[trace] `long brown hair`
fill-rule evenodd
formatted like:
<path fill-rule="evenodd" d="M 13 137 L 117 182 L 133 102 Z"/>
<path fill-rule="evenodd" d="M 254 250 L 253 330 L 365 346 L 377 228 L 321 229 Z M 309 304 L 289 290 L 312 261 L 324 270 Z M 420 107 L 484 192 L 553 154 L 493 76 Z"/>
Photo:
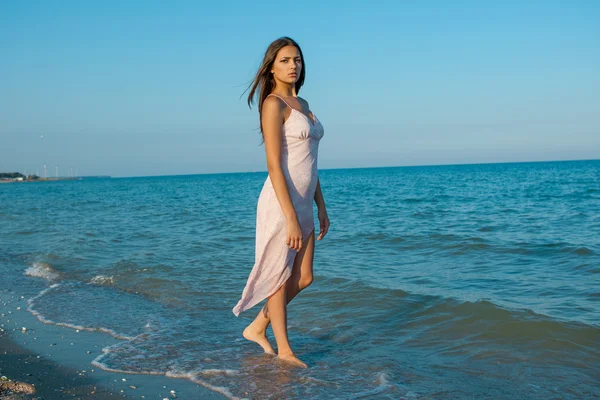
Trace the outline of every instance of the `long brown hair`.
<path fill-rule="evenodd" d="M 295 87 L 296 94 L 298 94 L 304 82 L 305 76 L 305 63 L 301 48 L 294 40 L 285 36 L 277 39 L 270 44 L 266 51 L 261 64 L 252 82 L 246 90 L 250 89 L 247 101 L 250 108 L 254 102 L 254 97 L 257 90 L 259 89 L 258 104 L 260 127 L 261 136 L 263 134 L 262 121 L 262 105 L 267 96 L 271 93 L 275 86 L 275 81 L 273 76 L 270 72 L 275 60 L 277 54 L 281 48 L 291 45 L 298 49 L 302 62 L 302 66 L 299 78 L 296 82 Z"/>

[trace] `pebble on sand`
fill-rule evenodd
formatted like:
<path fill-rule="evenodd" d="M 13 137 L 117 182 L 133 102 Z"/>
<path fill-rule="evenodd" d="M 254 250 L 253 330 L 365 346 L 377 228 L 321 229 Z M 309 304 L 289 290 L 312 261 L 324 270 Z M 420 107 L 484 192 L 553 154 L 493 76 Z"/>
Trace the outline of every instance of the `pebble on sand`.
<path fill-rule="evenodd" d="M 0 381 L 0 394 L 5 391 L 9 391 L 17 393 L 34 394 L 35 392 L 35 388 L 33 385 L 26 383 L 17 381 L 13 381 L 2 375 L 2 379 Z"/>

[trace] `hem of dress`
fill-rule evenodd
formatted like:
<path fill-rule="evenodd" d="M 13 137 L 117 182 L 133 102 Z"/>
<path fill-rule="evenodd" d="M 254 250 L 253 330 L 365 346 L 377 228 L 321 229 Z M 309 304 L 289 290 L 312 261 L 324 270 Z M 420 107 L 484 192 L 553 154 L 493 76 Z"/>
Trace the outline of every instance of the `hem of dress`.
<path fill-rule="evenodd" d="M 287 283 L 287 282 L 291 276 L 291 270 L 293 269 L 293 265 L 295 258 L 294 256 L 291 263 L 291 267 L 285 266 L 286 271 L 290 271 L 284 279 L 284 282 L 275 289 L 267 294 L 266 296 L 255 302 L 250 302 L 245 305 L 238 307 L 236 305 L 232 311 L 236 317 L 241 313 L 250 309 L 264 300 L 268 298 L 278 291 L 283 285 Z M 237 314 L 236 311 L 237 307 L 238 309 Z"/>
<path fill-rule="evenodd" d="M 289 275 L 284 279 L 284 282 L 266 296 L 253 304 L 249 306 L 248 305 L 244 306 L 237 307 L 237 306 L 232 309 L 233 314 L 238 317 L 240 313 L 248 310 L 264 300 L 267 299 L 274 294 L 285 284 L 287 284 L 287 282 L 291 276 L 293 267 L 295 260 L 295 256 L 294 256 L 291 263 L 291 267 L 286 266 L 286 271 L 289 271 Z M 309 233 L 306 237 L 307 239 L 315 230 L 314 225 Z M 236 314 L 236 308 L 239 309 Z M 250 304 L 252 303 L 247 303 Z"/>

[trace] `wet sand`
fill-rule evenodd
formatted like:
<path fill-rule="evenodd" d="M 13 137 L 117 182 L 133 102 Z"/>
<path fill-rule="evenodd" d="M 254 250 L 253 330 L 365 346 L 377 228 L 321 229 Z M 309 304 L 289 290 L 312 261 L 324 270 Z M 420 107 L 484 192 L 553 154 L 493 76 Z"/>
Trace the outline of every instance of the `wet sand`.
<path fill-rule="evenodd" d="M 27 296 L 16 294 L 12 290 L 0 288 L 0 376 L 5 376 L 9 379 L 35 385 L 36 395 L 14 395 L 0 392 L 0 400 L 43 399 L 129 399 L 172 398 L 209 399 L 220 400 L 226 397 L 198 384 L 185 379 L 170 378 L 164 375 L 144 375 L 105 371 L 93 365 L 92 361 L 107 347 L 121 341 L 103 333 L 72 329 L 41 322 L 27 310 Z"/>
<path fill-rule="evenodd" d="M 0 332 L 0 375 L 4 376 L 13 381 L 18 381 L 30 384 L 35 387 L 35 394 L 18 394 L 8 391 L 0 391 L 0 399 L 12 400 L 31 399 L 85 399 L 92 398 L 101 400 L 106 399 L 129 399 L 133 397 L 111 391 L 96 385 L 97 380 L 86 372 L 76 370 L 56 363 L 40 355 L 26 349 L 8 337 L 7 332 Z"/>

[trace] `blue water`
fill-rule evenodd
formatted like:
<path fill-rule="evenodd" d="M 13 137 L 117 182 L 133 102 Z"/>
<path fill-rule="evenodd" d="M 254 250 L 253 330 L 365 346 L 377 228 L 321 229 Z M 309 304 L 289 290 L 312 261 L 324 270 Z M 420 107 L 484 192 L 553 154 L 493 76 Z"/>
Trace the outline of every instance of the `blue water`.
<path fill-rule="evenodd" d="M 254 260 L 255 203 L 267 173 L 250 173 L 0 184 L 0 265 L 4 286 L 29 299 L 29 311 L 46 323 L 81 329 L 94 329 L 121 340 L 94 360 L 94 365 L 108 370 L 160 374 L 188 378 L 232 398 L 549 399 L 598 398 L 600 366 L 600 161 L 552 162 L 355 169 L 318 171 L 332 226 L 325 240 L 316 242 L 314 283 L 290 303 L 288 324 L 292 348 L 310 367 L 305 370 L 282 367 L 242 338 L 240 333 L 260 309 L 260 305 L 236 318 L 230 311 L 238 300 Z"/>

